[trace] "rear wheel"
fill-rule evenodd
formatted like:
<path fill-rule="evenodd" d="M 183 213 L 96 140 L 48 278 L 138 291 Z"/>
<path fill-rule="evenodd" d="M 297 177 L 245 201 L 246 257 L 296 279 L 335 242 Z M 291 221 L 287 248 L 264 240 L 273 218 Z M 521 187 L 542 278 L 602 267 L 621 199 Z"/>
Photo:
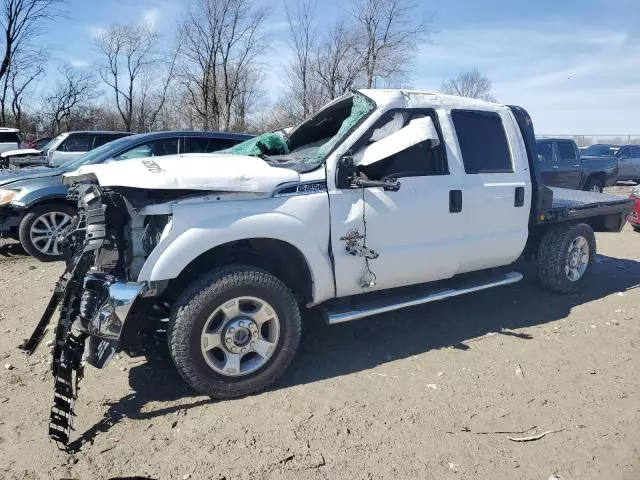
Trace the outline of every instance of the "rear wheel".
<path fill-rule="evenodd" d="M 251 394 L 266 388 L 282 375 L 295 355 L 301 335 L 301 320 L 299 308 L 292 293 L 280 280 L 268 273 L 250 266 L 232 266 L 216 270 L 202 277 L 181 295 L 172 312 L 168 337 L 170 353 L 179 372 L 188 384 L 196 390 L 217 399 L 228 399 Z"/>
<path fill-rule="evenodd" d="M 19 226 L 19 238 L 22 245 L 27 252 L 35 258 L 43 262 L 57 261 L 63 258 L 62 252 L 59 247 L 59 240 L 65 229 L 71 225 L 75 210 L 69 205 L 52 203 L 38 206 L 34 208 L 23 217 Z"/>
<path fill-rule="evenodd" d="M 584 191 L 589 191 L 602 193 L 603 191 L 603 186 L 601 182 L 597 179 L 591 178 L 593 179 L 588 179 L 584 187 Z"/>
<path fill-rule="evenodd" d="M 589 225 L 583 223 L 557 226 L 548 230 L 543 237 L 538 248 L 538 273 L 539 279 L 543 285 L 552 290 L 563 293 L 573 293 L 583 288 L 591 266 L 596 253 L 596 245 L 595 234 Z"/>
<path fill-rule="evenodd" d="M 640 233 L 640 225 L 632 225 L 632 227 L 636 232 Z"/>

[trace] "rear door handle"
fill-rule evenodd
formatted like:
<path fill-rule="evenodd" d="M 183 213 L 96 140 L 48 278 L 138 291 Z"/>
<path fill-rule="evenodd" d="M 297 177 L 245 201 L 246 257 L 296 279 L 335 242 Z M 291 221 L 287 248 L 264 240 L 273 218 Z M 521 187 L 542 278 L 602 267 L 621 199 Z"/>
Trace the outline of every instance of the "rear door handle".
<path fill-rule="evenodd" d="M 462 190 L 449 190 L 449 207 L 450 213 L 460 213 L 462 210 Z"/>
<path fill-rule="evenodd" d="M 515 197 L 514 206 L 517 207 L 523 207 L 524 205 L 525 195 L 525 191 L 524 187 L 516 187 L 515 190 Z"/>

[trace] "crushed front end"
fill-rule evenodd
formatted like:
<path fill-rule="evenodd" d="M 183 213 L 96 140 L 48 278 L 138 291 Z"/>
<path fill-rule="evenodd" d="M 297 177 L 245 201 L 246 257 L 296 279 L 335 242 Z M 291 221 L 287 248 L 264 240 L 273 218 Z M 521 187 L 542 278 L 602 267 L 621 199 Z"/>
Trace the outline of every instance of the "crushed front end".
<path fill-rule="evenodd" d="M 54 404 L 51 411 L 49 434 L 52 439 L 64 446 L 68 444 L 78 381 L 82 378 L 84 362 L 99 368 L 105 367 L 113 357 L 118 347 L 125 322 L 135 301 L 145 291 L 146 285 L 128 281 L 132 262 L 131 221 L 136 209 L 117 191 L 102 188 L 94 184 L 76 184 L 70 189 L 69 198 L 78 202 L 78 212 L 73 223 L 64 234 L 61 243 L 65 256 L 66 268 L 56 285 L 53 295 L 32 336 L 20 347 L 30 354 L 37 348 L 56 309 L 60 304 L 60 316 L 55 329 L 55 341 L 52 356 L 52 371 L 54 378 Z"/>

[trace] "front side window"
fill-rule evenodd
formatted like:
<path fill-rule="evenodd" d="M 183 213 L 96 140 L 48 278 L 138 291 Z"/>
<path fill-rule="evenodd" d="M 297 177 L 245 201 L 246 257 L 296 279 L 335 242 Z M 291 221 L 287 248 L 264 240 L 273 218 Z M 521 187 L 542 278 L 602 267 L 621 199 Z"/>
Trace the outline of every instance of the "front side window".
<path fill-rule="evenodd" d="M 172 138 L 170 139 L 165 139 L 148 142 L 134 147 L 122 153 L 116 157 L 116 160 L 126 160 L 138 158 L 144 158 L 156 156 L 162 156 L 176 154 L 178 153 L 178 146 L 179 138 Z"/>
<path fill-rule="evenodd" d="M 575 163 L 577 160 L 577 155 L 572 142 L 560 141 L 558 143 L 558 151 L 561 161 L 567 163 Z"/>
<path fill-rule="evenodd" d="M 461 151 L 466 174 L 495 173 L 512 173 L 514 172 L 505 131 L 500 116 L 494 112 L 459 110 L 453 110 L 451 114 Z"/>
<path fill-rule="evenodd" d="M 629 158 L 630 156 L 630 147 L 621 147 L 616 154 L 617 157 L 620 158 Z"/>
<path fill-rule="evenodd" d="M 370 180 L 379 180 L 415 176 L 428 176 L 449 174 L 444 151 L 444 143 L 440 137 L 439 145 L 433 147 L 430 140 L 419 143 L 375 163 L 365 166 L 359 166 L 359 171 Z M 379 119 L 373 127 L 354 145 L 354 149 L 361 150 L 372 144 L 385 138 L 408 125 L 411 120 L 429 116 L 437 126 L 437 119 L 434 111 L 398 110 L 388 113 Z"/>
<path fill-rule="evenodd" d="M 538 159 L 545 164 L 551 164 L 554 162 L 553 147 L 553 143 L 549 141 L 541 141 L 537 143 L 537 149 Z"/>

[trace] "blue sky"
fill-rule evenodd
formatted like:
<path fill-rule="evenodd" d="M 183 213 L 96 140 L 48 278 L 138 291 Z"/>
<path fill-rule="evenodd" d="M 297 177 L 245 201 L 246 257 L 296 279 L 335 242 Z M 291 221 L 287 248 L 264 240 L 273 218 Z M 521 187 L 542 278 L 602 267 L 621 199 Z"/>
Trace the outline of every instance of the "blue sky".
<path fill-rule="evenodd" d="M 411 80 L 414 88 L 431 91 L 438 90 L 443 80 L 476 66 L 493 81 L 495 95 L 500 102 L 518 104 L 527 108 L 533 117 L 537 133 L 558 134 L 640 134 L 640 0 L 483 0 L 453 0 L 443 1 L 415 0 L 425 15 L 433 14 L 434 32 L 429 43 L 421 44 L 416 53 L 415 67 Z M 188 0 L 67 0 L 66 17 L 56 22 L 40 41 L 53 48 L 52 63 L 66 61 L 81 67 L 95 61 L 93 42 L 96 32 L 114 22 L 150 22 L 170 40 L 175 33 L 177 23 L 189 4 Z M 277 98 L 282 88 L 278 74 L 291 56 L 286 40 L 287 30 L 282 0 L 253 0 L 271 9 L 267 27 L 270 39 L 270 57 L 275 59 L 266 74 L 266 85 L 272 98 Z M 340 13 L 339 1 L 333 0 L 318 0 L 318 22 L 320 26 Z"/>

